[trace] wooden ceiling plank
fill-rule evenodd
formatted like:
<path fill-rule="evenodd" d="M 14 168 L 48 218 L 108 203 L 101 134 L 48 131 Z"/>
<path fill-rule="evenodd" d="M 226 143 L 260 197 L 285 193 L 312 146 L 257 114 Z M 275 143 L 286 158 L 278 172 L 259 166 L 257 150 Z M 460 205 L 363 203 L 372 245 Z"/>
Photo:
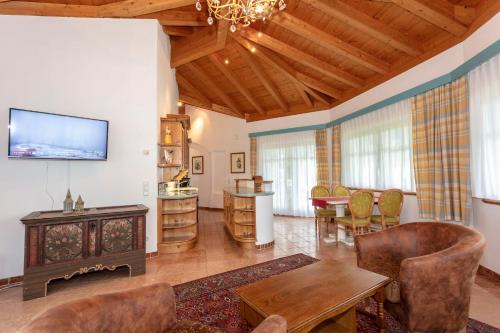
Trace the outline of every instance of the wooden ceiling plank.
<path fill-rule="evenodd" d="M 287 112 L 288 106 L 285 100 L 278 90 L 276 86 L 270 78 L 264 71 L 261 67 L 257 60 L 253 58 L 249 52 L 239 44 L 235 44 L 239 53 L 253 72 L 257 77 L 268 92 L 274 99 L 281 108 L 283 112 Z"/>
<path fill-rule="evenodd" d="M 192 35 L 194 31 L 192 27 L 174 26 L 163 26 L 163 29 L 165 33 L 171 36 L 175 36 L 184 37 Z"/>
<path fill-rule="evenodd" d="M 316 90 L 336 99 L 338 99 L 342 98 L 342 91 L 336 89 L 325 83 L 315 79 L 302 73 L 297 73 L 297 78 L 306 85 Z"/>
<path fill-rule="evenodd" d="M 98 6 L 84 5 L 72 5 L 53 3 L 42 3 L 18 1 L 8 1 L 0 3 L 0 14 L 11 15 L 25 15 L 44 16 L 67 17 L 98 17 Z"/>
<path fill-rule="evenodd" d="M 146 19 L 157 19 L 161 25 L 172 26 L 208 26 L 207 17 L 206 13 L 185 11 L 168 10 L 165 11 L 137 16 L 135 18 Z"/>
<path fill-rule="evenodd" d="M 220 59 L 216 54 L 210 54 L 209 57 L 210 61 L 216 66 L 231 83 L 250 103 L 254 107 L 256 111 L 262 114 L 265 114 L 265 110 L 261 107 L 257 101 L 252 95 L 248 89 L 242 85 L 240 81 L 234 76 L 228 68 Z"/>
<path fill-rule="evenodd" d="M 423 53 L 421 46 L 415 41 L 398 31 L 393 29 L 381 22 L 349 5 L 342 1 L 338 0 L 301 0 L 326 14 L 335 18 L 383 42 L 412 56 L 417 56 Z"/>
<path fill-rule="evenodd" d="M 313 102 L 310 97 L 307 93 L 299 83 L 295 83 L 297 90 L 307 106 L 311 108 L 314 106 Z"/>
<path fill-rule="evenodd" d="M 114 2 L 98 6 L 99 10 L 99 15 L 102 17 L 134 17 L 147 14 L 186 6 L 195 4 L 196 0 L 126 0 L 124 1 Z"/>
<path fill-rule="evenodd" d="M 205 71 L 199 66 L 196 63 L 192 62 L 185 65 L 190 69 L 190 71 L 193 73 L 211 90 L 231 109 L 231 111 L 239 116 L 244 117 L 244 112 L 240 108 L 222 89 L 212 82 L 212 81 Z"/>
<path fill-rule="evenodd" d="M 445 13 L 434 8 L 424 3 L 420 0 L 392 0 L 393 3 L 406 10 L 436 26 L 456 36 L 461 36 L 467 31 L 467 27 L 463 25 L 459 22 L 454 19 L 454 12 L 449 13 Z"/>
<path fill-rule="evenodd" d="M 383 74 L 388 72 L 390 67 L 389 64 L 354 46 L 296 17 L 295 17 L 289 13 L 283 11 L 272 17 L 272 22 L 277 24 L 284 28 L 318 44 L 327 49 L 343 56 L 358 64 L 377 72 Z"/>
<path fill-rule="evenodd" d="M 171 46 L 172 46 L 171 67 L 175 68 L 193 61 L 200 58 L 224 49 L 225 47 L 229 24 L 229 21 L 218 21 L 217 27 L 206 27 L 190 36 L 185 38 L 181 41 L 172 41 Z"/>
<path fill-rule="evenodd" d="M 294 84 L 299 94 L 307 105 L 312 103 L 307 95 L 304 95 L 304 90 L 308 94 L 315 98 L 319 101 L 323 103 L 329 104 L 329 102 L 322 96 L 298 79 L 298 72 L 291 66 L 282 60 L 275 54 L 269 51 L 264 48 L 261 48 L 256 51 L 252 53 L 283 74 Z M 256 49 L 255 45 L 250 41 L 239 36 L 233 36 L 233 38 L 241 45 L 248 50 Z"/>
<path fill-rule="evenodd" d="M 208 96 L 204 94 L 201 90 L 197 89 L 190 81 L 188 78 L 178 72 L 176 72 L 176 79 L 178 83 L 179 84 L 184 86 L 187 90 L 192 92 L 199 100 L 207 104 L 212 104 L 212 102 Z"/>
<path fill-rule="evenodd" d="M 272 50 L 281 55 L 289 58 L 297 62 L 312 68 L 323 74 L 328 76 L 336 80 L 357 88 L 362 87 L 364 83 L 362 79 L 355 76 L 330 64 L 300 50 L 292 46 L 263 33 L 259 33 L 255 30 L 251 28 L 247 28 L 239 32 L 241 35 L 258 44 Z"/>

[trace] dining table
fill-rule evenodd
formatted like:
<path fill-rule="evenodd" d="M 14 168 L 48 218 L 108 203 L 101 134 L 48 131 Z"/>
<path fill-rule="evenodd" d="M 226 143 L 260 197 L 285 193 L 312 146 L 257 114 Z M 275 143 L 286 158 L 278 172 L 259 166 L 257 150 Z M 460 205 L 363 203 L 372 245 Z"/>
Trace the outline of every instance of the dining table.
<path fill-rule="evenodd" d="M 345 209 L 348 205 L 351 196 L 334 196 L 332 197 L 319 197 L 311 198 L 313 207 L 324 209 L 328 208 L 335 207 L 336 215 L 338 217 L 345 217 Z M 345 244 L 350 246 L 354 246 L 354 241 L 353 237 L 346 234 L 344 234 L 344 237 L 339 237 L 339 240 Z M 336 243 L 336 238 L 335 234 L 329 233 L 326 238 L 324 236 L 323 241 L 327 243 Z M 380 193 L 375 192 L 374 195 L 374 204 L 378 204 Z"/>

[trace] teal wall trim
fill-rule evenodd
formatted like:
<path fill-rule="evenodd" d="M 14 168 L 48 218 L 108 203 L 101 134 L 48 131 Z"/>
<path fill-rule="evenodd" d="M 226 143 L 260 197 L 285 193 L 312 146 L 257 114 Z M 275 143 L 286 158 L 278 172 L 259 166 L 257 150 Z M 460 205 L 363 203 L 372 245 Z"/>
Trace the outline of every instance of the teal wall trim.
<path fill-rule="evenodd" d="M 283 129 L 260 132 L 249 133 L 249 137 L 255 137 L 279 134 L 314 130 L 332 127 L 341 123 L 366 114 L 375 111 L 384 107 L 398 102 L 424 92 L 448 83 L 466 74 L 473 69 L 500 53 L 500 40 L 497 41 L 449 73 L 427 82 L 418 86 L 396 95 L 362 109 L 340 118 L 325 124 L 312 125 L 308 126 Z"/>

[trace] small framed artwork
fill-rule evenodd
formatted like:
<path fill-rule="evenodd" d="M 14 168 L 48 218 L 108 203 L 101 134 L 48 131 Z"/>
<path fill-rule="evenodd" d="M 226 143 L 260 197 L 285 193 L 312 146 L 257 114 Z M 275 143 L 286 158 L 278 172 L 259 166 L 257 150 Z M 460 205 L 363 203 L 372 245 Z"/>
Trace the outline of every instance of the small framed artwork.
<path fill-rule="evenodd" d="M 204 157 L 202 156 L 193 156 L 192 159 L 192 174 L 204 174 Z"/>
<path fill-rule="evenodd" d="M 241 152 L 237 153 L 231 153 L 231 173 L 245 173 L 245 154 L 244 152 Z"/>

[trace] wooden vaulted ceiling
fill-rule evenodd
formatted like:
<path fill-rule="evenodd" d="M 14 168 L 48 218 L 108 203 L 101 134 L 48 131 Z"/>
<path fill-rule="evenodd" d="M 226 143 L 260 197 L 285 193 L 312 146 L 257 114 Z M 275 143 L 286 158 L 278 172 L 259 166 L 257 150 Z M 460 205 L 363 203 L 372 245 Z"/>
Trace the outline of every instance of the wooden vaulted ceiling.
<path fill-rule="evenodd" d="M 344 102 L 447 49 L 463 40 L 500 10 L 500 1 L 496 0 L 288 0 L 285 11 L 276 13 L 266 22 L 259 21 L 246 28 L 239 27 L 236 33 L 228 32 L 228 22 L 220 22 L 213 26 L 208 26 L 206 8 L 201 12 L 196 11 L 193 0 L 34 0 L 28 1 L 0 0 L 0 14 L 13 14 L 55 16 L 145 18 L 157 19 L 171 38 L 172 48 L 171 67 L 175 67 L 182 102 L 253 121 L 327 109 Z"/>

